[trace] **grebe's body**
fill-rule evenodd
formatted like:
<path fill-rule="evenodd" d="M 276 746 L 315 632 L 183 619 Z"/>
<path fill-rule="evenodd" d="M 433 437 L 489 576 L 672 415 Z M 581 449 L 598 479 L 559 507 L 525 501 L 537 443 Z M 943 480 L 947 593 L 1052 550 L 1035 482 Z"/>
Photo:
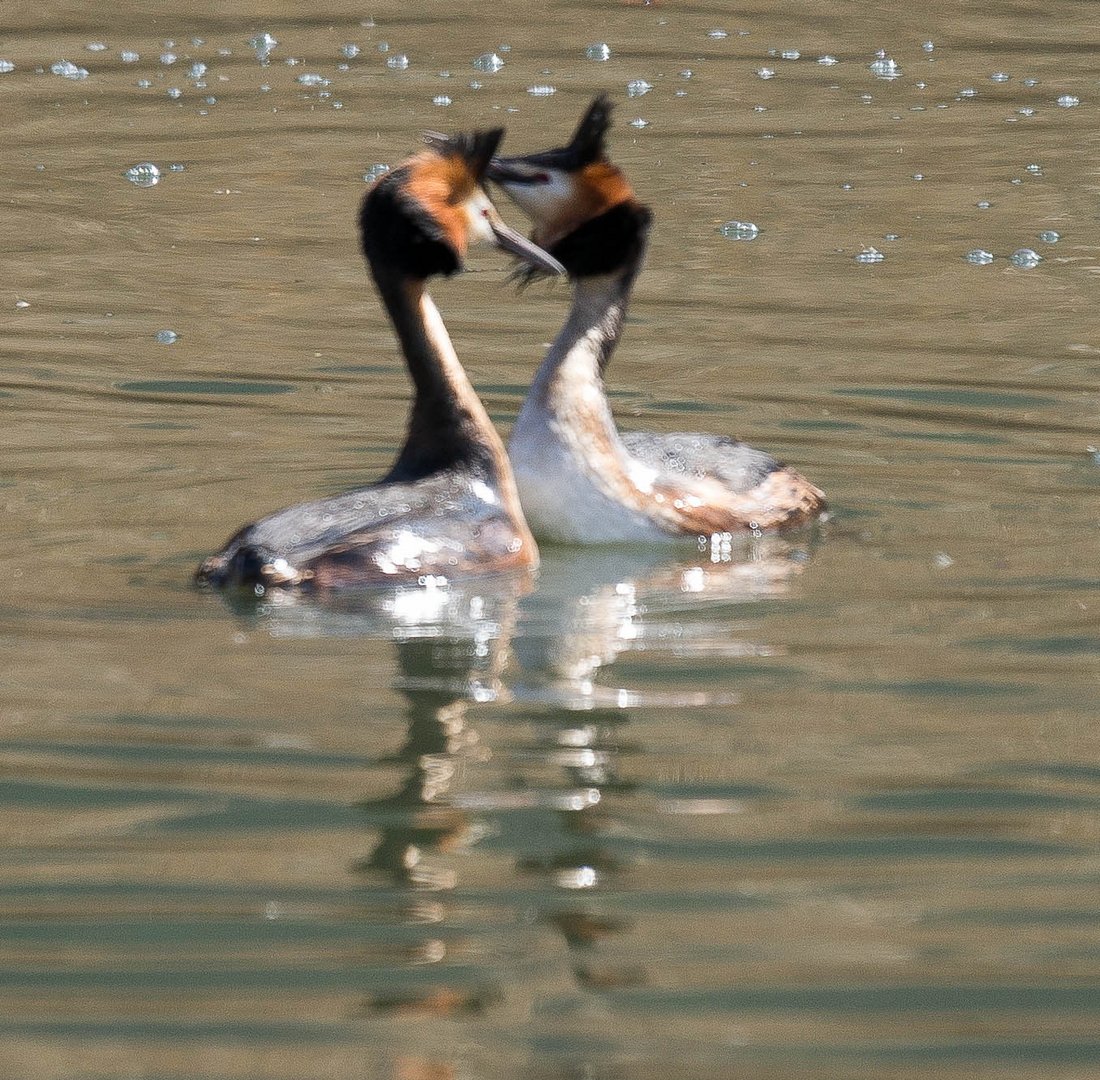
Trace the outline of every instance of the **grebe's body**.
<path fill-rule="evenodd" d="M 488 173 L 535 221 L 534 239 L 564 264 L 574 285 L 571 312 L 540 367 L 513 430 L 509 450 L 523 507 L 536 537 L 572 543 L 642 542 L 802 524 L 825 510 L 824 493 L 771 456 L 723 435 L 618 433 L 604 389 L 603 373 L 620 336 L 632 287 L 643 259 L 652 214 L 635 197 L 624 176 L 604 155 L 604 138 L 609 122 L 609 103 L 601 96 L 590 107 L 569 146 L 524 157 L 495 160 Z"/>
<path fill-rule="evenodd" d="M 431 147 L 381 178 L 365 197 L 360 217 L 364 252 L 382 301 L 394 325 L 415 389 L 406 441 L 389 473 L 374 485 L 284 509 L 240 529 L 221 552 L 206 559 L 195 576 L 206 584 L 326 588 L 527 569 L 537 565 L 537 549 L 526 524 L 504 447 L 458 359 L 438 311 L 424 287 L 429 276 L 457 272 L 469 242 L 490 239 L 546 272 L 560 272 L 560 265 L 504 225 L 479 184 L 502 131 L 450 138 L 432 137 Z"/>

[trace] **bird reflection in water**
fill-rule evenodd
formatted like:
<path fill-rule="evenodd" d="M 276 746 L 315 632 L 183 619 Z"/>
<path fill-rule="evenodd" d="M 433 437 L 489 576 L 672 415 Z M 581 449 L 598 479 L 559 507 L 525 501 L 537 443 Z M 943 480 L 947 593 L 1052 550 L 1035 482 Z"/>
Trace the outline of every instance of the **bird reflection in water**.
<path fill-rule="evenodd" d="M 802 536 L 721 536 L 702 541 L 694 558 L 646 548 L 592 549 L 545 549 L 538 591 L 527 600 L 513 646 L 517 669 L 509 682 L 516 700 L 529 705 L 541 759 L 558 770 L 567 789 L 591 792 L 587 805 L 558 815 L 558 830 L 540 829 L 541 836 L 554 836 L 556 845 L 518 860 L 521 871 L 549 883 L 557 899 L 542 910 L 541 920 L 559 931 L 569 951 L 571 970 L 579 989 L 596 992 L 638 985 L 648 981 L 644 965 L 630 960 L 622 964 L 601 956 L 600 943 L 629 931 L 634 924 L 612 897 L 630 888 L 632 862 L 602 840 L 618 832 L 617 808 L 639 785 L 625 773 L 625 762 L 645 751 L 628 740 L 630 710 L 638 708 L 680 710 L 733 704 L 732 694 L 680 687 L 656 692 L 609 684 L 607 678 L 616 659 L 626 652 L 712 656 L 718 661 L 769 654 L 771 647 L 745 636 L 744 604 L 785 596 L 810 559 L 815 533 L 808 531 Z"/>
<path fill-rule="evenodd" d="M 720 662 L 769 651 L 749 636 L 745 605 L 786 595 L 810 558 L 813 537 L 765 536 L 706 542 L 698 552 L 672 554 L 667 548 L 547 549 L 535 590 L 527 577 L 314 598 L 274 593 L 254 605 L 253 616 L 275 637 L 364 636 L 393 640 L 396 657 L 395 687 L 407 701 L 405 742 L 388 758 L 405 771 L 396 791 L 358 804 L 377 839 L 353 869 L 368 886 L 399 889 L 398 913 L 407 925 L 425 928 L 409 949 L 409 972 L 363 1003 L 368 1014 L 417 1017 L 419 1052 L 401 1051 L 394 1077 L 447 1076 L 453 1066 L 445 1042 L 431 1047 L 422 1023 L 426 1018 L 489 1016 L 506 1025 L 537 1002 L 552 999 L 581 1007 L 591 993 L 644 983 L 648 972 L 628 945 L 633 920 L 620 897 L 629 890 L 634 864 L 609 839 L 621 831 L 629 797 L 644 783 L 629 776 L 627 764 L 647 749 L 629 744 L 630 710 L 702 708 L 732 703 L 731 693 L 680 687 L 655 692 L 608 684 L 616 659 L 629 651 L 651 654 L 656 669 L 671 656 L 706 656 Z M 529 979 L 523 962 L 506 967 L 487 958 L 465 908 L 485 902 L 468 898 L 458 915 L 463 854 L 483 840 L 519 870 L 492 908 L 513 907 L 516 927 L 533 918 L 559 935 L 564 947 L 556 974 L 539 961 L 539 978 Z M 509 745 L 486 747 L 470 719 L 509 701 Z M 513 722 L 521 717 L 535 734 L 529 743 Z M 539 948 L 527 931 L 524 947 Z M 484 776 L 486 790 L 471 789 Z"/>

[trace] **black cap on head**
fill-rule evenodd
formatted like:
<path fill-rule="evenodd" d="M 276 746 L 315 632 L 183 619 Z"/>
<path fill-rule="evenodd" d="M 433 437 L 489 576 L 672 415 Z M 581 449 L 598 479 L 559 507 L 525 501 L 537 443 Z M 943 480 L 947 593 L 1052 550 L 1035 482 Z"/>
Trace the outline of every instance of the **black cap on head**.
<path fill-rule="evenodd" d="M 461 269 L 461 256 L 449 238 L 443 225 L 415 195 L 416 178 L 425 167 L 424 154 L 403 164 L 381 177 L 367 193 L 361 206 L 359 220 L 363 252 L 372 266 L 389 268 L 404 277 L 424 279 L 434 275 L 452 275 Z M 440 158 L 460 157 L 470 175 L 448 176 L 448 181 L 457 184 L 468 183 L 470 189 L 480 182 L 504 134 L 503 127 L 489 130 L 449 135 L 425 133 L 425 141 Z M 438 167 L 447 168 L 441 161 Z M 429 157 L 427 167 L 432 168 Z"/>
<path fill-rule="evenodd" d="M 425 132 L 423 137 L 426 144 L 438 153 L 444 156 L 454 154 L 462 157 L 469 167 L 475 179 L 479 180 L 484 176 L 490 162 L 505 134 L 505 129 L 502 127 L 493 129 L 448 135 L 441 134 L 437 132 Z"/>

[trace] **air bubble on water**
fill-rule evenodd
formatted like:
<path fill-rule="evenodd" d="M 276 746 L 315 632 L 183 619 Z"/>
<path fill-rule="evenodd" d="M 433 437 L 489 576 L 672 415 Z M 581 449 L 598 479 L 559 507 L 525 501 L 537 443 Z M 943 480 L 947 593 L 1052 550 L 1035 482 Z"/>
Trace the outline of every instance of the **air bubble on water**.
<path fill-rule="evenodd" d="M 707 32 L 706 36 L 709 38 L 718 40 L 728 38 L 728 31 L 720 29 L 712 29 Z"/>
<path fill-rule="evenodd" d="M 630 121 L 630 126 L 640 129 L 643 128 L 648 127 L 651 122 L 640 117 Z"/>
<path fill-rule="evenodd" d="M 62 60 L 51 65 L 50 71 L 54 74 L 72 80 L 81 80 L 87 78 L 89 74 L 87 70 L 67 60 Z"/>
<path fill-rule="evenodd" d="M 789 61 L 795 61 L 799 59 L 801 55 L 800 49 L 787 48 L 782 50 L 779 55 L 781 59 Z"/>
<path fill-rule="evenodd" d="M 271 52 L 279 43 L 270 33 L 264 32 L 264 33 L 250 40 L 249 45 L 255 51 L 257 58 L 262 65 L 267 65 L 270 60 Z"/>
<path fill-rule="evenodd" d="M 1051 230 L 1045 230 L 1039 234 L 1039 240 L 1044 243 L 1049 244 L 1056 244 L 1060 239 L 1060 235 L 1058 232 Z"/>
<path fill-rule="evenodd" d="M 323 87 L 329 85 L 329 80 L 323 75 L 316 73 L 304 73 L 296 77 L 296 81 L 301 85 L 309 87 Z"/>
<path fill-rule="evenodd" d="M 915 181 L 922 181 L 926 178 L 923 173 L 914 173 L 911 178 Z"/>
<path fill-rule="evenodd" d="M 885 235 L 884 239 L 891 242 L 899 240 L 900 238 L 899 234 L 890 233 Z"/>
<path fill-rule="evenodd" d="M 137 81 L 136 85 L 140 88 L 145 89 L 150 88 L 152 84 L 151 80 L 146 79 L 142 79 Z"/>
<path fill-rule="evenodd" d="M 599 42 L 588 45 L 585 51 L 585 58 L 594 61 L 607 61 L 611 56 L 611 48 L 606 42 Z"/>
<path fill-rule="evenodd" d="M 19 309 L 24 309 L 30 307 L 30 302 L 21 299 L 17 300 L 15 306 Z"/>
<path fill-rule="evenodd" d="M 369 167 L 367 171 L 363 174 L 363 180 L 368 183 L 372 183 L 390 170 L 390 166 L 382 163 L 376 163 Z"/>
<path fill-rule="evenodd" d="M 332 101 L 332 107 L 335 109 L 342 109 L 344 106 L 344 102 L 337 100 Z"/>
<path fill-rule="evenodd" d="M 762 113 L 768 111 L 765 105 L 758 104 L 753 107 L 753 111 L 757 113 Z"/>
<path fill-rule="evenodd" d="M 1015 266 L 1019 268 L 1030 269 L 1036 267 L 1042 260 L 1042 256 L 1032 249 L 1028 248 L 1022 248 L 1015 251 L 1010 257 L 1010 262 Z"/>
<path fill-rule="evenodd" d="M 207 70 L 207 66 L 204 63 L 196 62 L 191 64 L 188 70 L 188 77 L 192 79 L 201 79 Z"/>
<path fill-rule="evenodd" d="M 957 94 L 957 98 L 962 99 L 970 99 L 977 96 L 977 89 L 970 87 L 966 87 L 959 90 Z"/>
<path fill-rule="evenodd" d="M 929 40 L 922 43 L 922 49 L 926 52 L 931 52 L 935 50 L 935 45 L 933 41 Z"/>
<path fill-rule="evenodd" d="M 885 261 L 885 254 L 872 247 L 866 247 L 854 257 L 857 263 L 866 264 L 876 264 Z"/>
<path fill-rule="evenodd" d="M 174 331 L 170 329 L 163 329 L 158 331 L 154 335 L 154 340 L 161 344 L 173 344 L 179 339 L 179 335 Z"/>
<path fill-rule="evenodd" d="M 1020 178 L 1011 178 L 1010 183 L 1014 185 L 1021 185 L 1024 181 Z"/>
<path fill-rule="evenodd" d="M 208 96 L 204 99 L 204 103 L 209 106 L 217 105 L 217 100 L 215 96 Z"/>
<path fill-rule="evenodd" d="M 452 98 L 446 95 L 438 95 L 432 98 L 432 104 L 436 106 L 445 107 L 452 104 Z"/>
<path fill-rule="evenodd" d="M 144 162 L 135 165 L 126 170 L 123 175 L 129 181 L 139 187 L 152 187 L 159 182 L 161 175 L 159 168 L 152 162 Z"/>
<path fill-rule="evenodd" d="M 766 67 L 764 67 L 757 70 L 755 73 L 760 79 L 767 80 L 773 78 L 776 74 L 774 70 Z"/>
<path fill-rule="evenodd" d="M 1033 87 L 1039 84 L 1039 79 L 1032 77 L 1027 78 L 1023 79 L 1023 85 L 1029 87 Z"/>
<path fill-rule="evenodd" d="M 817 64 L 825 66 L 831 66 L 839 63 L 837 58 L 829 54 L 825 54 L 817 58 Z"/>
<path fill-rule="evenodd" d="M 991 81 L 998 82 L 1005 82 L 1009 81 L 1011 77 L 1009 73 L 1000 71 L 993 73 L 990 77 Z"/>
<path fill-rule="evenodd" d="M 380 41 L 376 47 L 378 52 L 385 54 L 390 51 L 390 44 L 386 41 Z"/>
<path fill-rule="evenodd" d="M 8 73 L 15 70 L 15 63 L 5 59 L 0 59 L 0 74 L 4 73 Z"/>
<path fill-rule="evenodd" d="M 140 61 L 140 55 L 138 52 L 130 50 L 125 50 L 120 53 L 120 60 L 124 63 L 134 63 Z"/>
<path fill-rule="evenodd" d="M 937 552 L 933 558 L 934 564 L 941 569 L 946 569 L 954 565 L 954 560 L 951 556 L 944 552 Z"/>
<path fill-rule="evenodd" d="M 994 254 L 983 249 L 973 249 L 966 254 L 965 259 L 969 264 L 982 266 L 991 264 L 994 260 Z"/>
<path fill-rule="evenodd" d="M 726 222 L 717 229 L 722 236 L 739 241 L 751 241 L 757 238 L 760 230 L 757 225 L 751 222 L 744 222 L 736 220 Z"/>
<path fill-rule="evenodd" d="M 636 79 L 630 81 L 627 85 L 626 89 L 629 97 L 634 98 L 643 96 L 652 90 L 652 85 L 644 79 Z"/>
<path fill-rule="evenodd" d="M 99 41 L 94 41 L 85 44 L 84 49 L 91 52 L 99 52 L 106 51 L 108 47 L 106 43 Z"/>
<path fill-rule="evenodd" d="M 178 88 L 169 88 L 166 95 L 173 99 L 179 99 L 182 95 L 182 90 Z"/>
<path fill-rule="evenodd" d="M 178 57 L 175 53 L 169 52 L 164 52 L 159 57 L 159 62 L 164 65 L 169 66 L 173 64 L 177 61 Z"/>
<path fill-rule="evenodd" d="M 693 71 L 690 69 L 685 69 L 678 72 L 679 77 L 683 79 L 691 79 L 693 76 Z"/>
<path fill-rule="evenodd" d="M 386 66 L 393 70 L 404 70 L 408 69 L 410 62 L 406 54 L 401 53 L 388 57 L 386 61 Z"/>
<path fill-rule="evenodd" d="M 845 182 L 840 185 L 840 189 L 843 191 L 849 191 L 853 190 L 853 186 L 851 182 Z"/>
<path fill-rule="evenodd" d="M 498 72 L 505 66 L 505 62 L 499 55 L 494 52 L 488 52 L 480 55 L 472 62 L 472 66 L 478 71 L 486 73 L 494 73 Z"/>
<path fill-rule="evenodd" d="M 870 64 L 869 67 L 873 74 L 878 78 L 886 80 L 893 80 L 902 77 L 902 71 L 896 61 L 890 57 L 886 56 L 882 56 Z"/>
<path fill-rule="evenodd" d="M 483 83 L 477 80 L 473 80 L 468 84 L 469 88 L 475 90 L 479 90 L 483 88 Z"/>
<path fill-rule="evenodd" d="M 1042 168 L 1040 164 L 1035 163 L 1026 164 L 1026 171 L 1031 174 L 1037 176 L 1042 176 Z"/>
<path fill-rule="evenodd" d="M 1029 117 L 1034 115 L 1035 109 L 1028 107 L 1021 107 L 1016 110 L 1017 114 L 1025 117 Z"/>
<path fill-rule="evenodd" d="M 547 97 L 556 93 L 556 87 L 550 85 L 540 84 L 527 87 L 527 93 L 532 96 L 539 97 Z"/>
<path fill-rule="evenodd" d="M 170 172 L 178 173 L 185 171 L 185 166 L 180 163 L 173 163 L 168 166 Z"/>
<path fill-rule="evenodd" d="M 340 48 L 340 53 L 347 59 L 352 59 L 359 55 L 360 51 L 361 51 L 359 46 L 353 43 L 344 43 Z"/>
<path fill-rule="evenodd" d="M 976 207 L 983 210 L 991 208 L 992 204 L 989 200 L 981 200 L 976 203 Z"/>
<path fill-rule="evenodd" d="M 1078 106 L 1080 103 L 1080 98 L 1069 94 L 1060 96 L 1056 100 L 1056 104 L 1061 107 L 1066 108 L 1072 108 Z"/>

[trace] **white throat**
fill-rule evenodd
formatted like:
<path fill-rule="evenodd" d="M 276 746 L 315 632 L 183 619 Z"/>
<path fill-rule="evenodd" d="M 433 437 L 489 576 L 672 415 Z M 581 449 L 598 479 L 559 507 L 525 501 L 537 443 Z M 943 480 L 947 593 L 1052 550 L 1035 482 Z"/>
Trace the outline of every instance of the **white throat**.
<path fill-rule="evenodd" d="M 618 435 L 600 372 L 620 335 L 628 295 L 621 276 L 580 279 L 575 288 L 570 314 L 538 370 L 512 433 L 509 449 L 520 497 L 529 524 L 537 538 L 567 542 L 643 541 L 663 538 L 667 532 L 631 504 L 650 491 L 655 472 L 631 458 Z"/>

